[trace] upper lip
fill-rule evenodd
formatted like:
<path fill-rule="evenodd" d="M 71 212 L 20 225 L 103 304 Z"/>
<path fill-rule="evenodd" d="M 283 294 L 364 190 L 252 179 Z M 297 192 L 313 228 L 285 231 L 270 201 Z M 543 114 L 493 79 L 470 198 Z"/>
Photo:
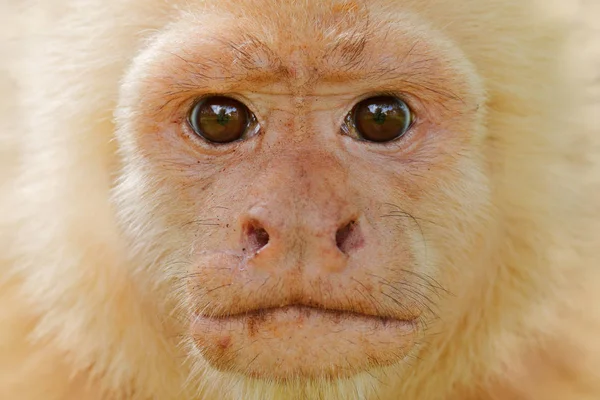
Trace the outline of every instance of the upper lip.
<path fill-rule="evenodd" d="M 421 313 L 435 307 L 432 301 L 437 293 L 435 285 L 426 285 L 412 274 L 381 277 L 371 274 L 368 269 L 357 269 L 351 274 L 338 274 L 328 279 L 290 271 L 278 271 L 260 275 L 252 270 L 233 269 L 228 273 L 215 273 L 213 268 L 199 268 L 188 276 L 188 289 L 189 303 L 194 314 L 204 317 L 221 318 L 240 316 L 286 307 L 294 307 L 312 309 L 322 312 L 341 313 L 402 321 L 410 321 L 420 317 Z M 216 261 L 210 266 L 219 265 Z"/>

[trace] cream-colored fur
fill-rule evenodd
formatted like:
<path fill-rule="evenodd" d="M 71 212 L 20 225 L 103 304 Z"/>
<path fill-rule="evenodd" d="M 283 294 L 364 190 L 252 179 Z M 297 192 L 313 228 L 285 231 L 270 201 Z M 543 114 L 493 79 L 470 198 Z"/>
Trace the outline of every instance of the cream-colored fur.
<path fill-rule="evenodd" d="M 6 1 L 1 4 L 0 151 L 0 399 L 15 400 L 208 400 L 232 396 L 240 399 L 335 398 L 366 398 L 420 400 L 588 400 L 600 399 L 600 119 L 599 65 L 600 34 L 593 16 L 600 12 L 595 2 L 502 0 L 438 0 L 389 2 L 398 13 L 406 9 L 426 21 L 460 49 L 479 74 L 488 99 L 484 138 L 475 145 L 483 157 L 484 173 L 492 183 L 480 192 L 492 191 L 488 217 L 494 230 L 476 232 L 484 237 L 479 242 L 459 226 L 447 237 L 473 252 L 457 258 L 446 267 L 460 284 L 454 284 L 453 299 L 440 307 L 452 322 L 435 324 L 420 354 L 403 370 L 389 369 L 377 385 L 369 374 L 342 382 L 283 386 L 229 377 L 197 367 L 197 361 L 176 345 L 183 334 L 177 323 L 177 298 L 161 298 L 165 284 L 157 271 L 163 250 L 154 243 L 138 243 L 139 248 L 132 248 L 117 222 L 118 211 L 143 220 L 161 200 L 160 193 L 137 208 L 119 209 L 124 191 L 146 193 L 151 185 L 133 168 L 121 168 L 116 149 L 131 143 L 115 140 L 114 114 L 129 66 L 149 40 L 178 19 L 184 9 L 187 17 L 205 13 L 204 2 L 156 0 Z M 216 8 L 264 7 L 275 16 L 273 6 L 242 0 L 223 2 Z M 153 237 L 140 226 L 132 236 Z M 316 7 L 317 0 L 305 2 L 307 9 Z M 439 204 L 440 215 L 453 211 Z M 113 198 L 110 191 L 121 182 Z"/>

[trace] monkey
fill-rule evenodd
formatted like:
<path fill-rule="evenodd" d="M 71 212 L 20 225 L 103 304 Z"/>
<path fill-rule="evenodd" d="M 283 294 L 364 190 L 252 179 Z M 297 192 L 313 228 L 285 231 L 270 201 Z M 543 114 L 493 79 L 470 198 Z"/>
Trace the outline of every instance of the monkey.
<path fill-rule="evenodd" d="M 592 62 L 587 58 L 596 42 L 590 19 L 595 5 L 567 1 L 509 0 L 282 0 L 88 0 L 28 1 L 3 3 L 0 144 L 0 398 L 10 400 L 203 400 L 224 399 L 583 400 L 600 398 L 600 268 L 600 145 Z"/>

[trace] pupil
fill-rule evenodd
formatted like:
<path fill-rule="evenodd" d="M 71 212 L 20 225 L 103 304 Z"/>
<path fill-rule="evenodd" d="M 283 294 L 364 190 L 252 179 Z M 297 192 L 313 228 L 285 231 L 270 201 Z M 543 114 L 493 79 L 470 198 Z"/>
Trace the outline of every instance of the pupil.
<path fill-rule="evenodd" d="M 373 119 L 376 124 L 381 125 L 385 123 L 386 119 L 386 115 L 382 110 L 381 108 L 377 108 L 374 114 Z"/>
<path fill-rule="evenodd" d="M 230 120 L 230 116 L 224 108 L 223 109 L 222 107 L 217 116 L 217 123 L 221 125 L 221 126 L 225 126 Z"/>

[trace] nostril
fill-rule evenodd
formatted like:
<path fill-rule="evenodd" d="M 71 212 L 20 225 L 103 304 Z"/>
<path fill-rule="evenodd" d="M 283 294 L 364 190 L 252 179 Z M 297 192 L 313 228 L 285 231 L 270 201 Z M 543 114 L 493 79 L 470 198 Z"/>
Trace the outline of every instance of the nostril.
<path fill-rule="evenodd" d="M 363 238 L 361 234 L 357 223 L 353 220 L 348 223 L 341 228 L 336 232 L 336 244 L 339 250 L 346 254 L 355 249 L 361 246 L 363 242 Z"/>
<path fill-rule="evenodd" d="M 247 250 L 253 253 L 257 253 L 268 244 L 269 240 L 269 234 L 258 222 L 254 222 L 247 225 L 246 230 L 247 246 Z"/>

